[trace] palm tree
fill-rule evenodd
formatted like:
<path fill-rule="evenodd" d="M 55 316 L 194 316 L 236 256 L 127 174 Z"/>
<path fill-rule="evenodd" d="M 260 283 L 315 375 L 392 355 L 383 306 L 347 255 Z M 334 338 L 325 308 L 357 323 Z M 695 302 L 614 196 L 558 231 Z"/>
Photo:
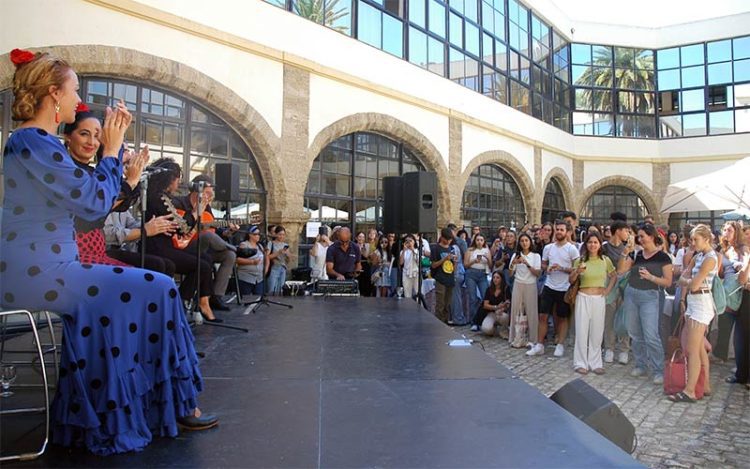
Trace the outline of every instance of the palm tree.
<path fill-rule="evenodd" d="M 586 86 L 586 88 L 577 88 L 587 109 L 609 111 L 614 109 L 614 103 L 610 93 L 600 91 L 609 91 L 613 89 L 641 91 L 642 92 L 619 93 L 620 107 L 628 112 L 647 112 L 655 107 L 654 96 L 655 84 L 653 54 L 649 50 L 614 47 L 614 58 L 610 47 L 595 47 L 592 67 L 586 70 L 576 82 L 575 86 Z M 633 123 L 631 119 L 624 119 L 624 135 L 632 135 Z M 600 89 L 589 88 L 592 86 Z"/>
<path fill-rule="evenodd" d="M 349 34 L 349 26 L 340 24 L 336 25 L 338 21 L 348 16 L 349 12 L 345 5 L 337 10 L 338 4 L 340 0 L 294 0 L 293 5 L 293 10 L 297 15 L 336 30 L 345 34 Z"/>

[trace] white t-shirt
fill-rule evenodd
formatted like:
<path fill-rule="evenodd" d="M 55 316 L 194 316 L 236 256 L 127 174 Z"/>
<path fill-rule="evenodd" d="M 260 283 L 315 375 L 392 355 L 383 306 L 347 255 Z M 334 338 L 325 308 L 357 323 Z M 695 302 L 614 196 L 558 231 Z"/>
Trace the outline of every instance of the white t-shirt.
<path fill-rule="evenodd" d="M 573 262 L 580 257 L 579 251 L 573 243 L 567 243 L 561 247 L 554 243 L 546 245 L 543 251 L 542 260 L 548 263 L 548 267 L 556 264 L 562 268 L 568 269 L 572 268 Z M 565 291 L 570 287 L 569 278 L 569 274 L 560 270 L 548 272 L 545 286 L 556 291 Z"/>
<path fill-rule="evenodd" d="M 535 284 L 537 281 L 537 276 L 533 275 L 526 264 L 520 263 L 515 265 L 514 282 L 522 284 Z M 521 254 L 533 269 L 541 269 L 541 256 L 537 253 L 533 252 L 529 252 L 529 254 L 525 256 Z M 510 264 L 512 267 L 514 260 L 518 254 L 514 254 L 510 260 Z"/>
<path fill-rule="evenodd" d="M 488 259 L 492 257 L 489 248 L 483 247 L 485 248 L 470 250 L 469 254 L 470 263 L 469 268 L 480 270 L 484 270 L 486 274 L 489 273 L 489 263 Z M 471 263 L 478 260 L 480 262 Z M 485 257 L 479 258 L 480 255 Z"/>
<path fill-rule="evenodd" d="M 318 254 L 313 257 L 311 253 L 311 269 L 312 267 L 311 277 L 314 279 L 319 279 L 323 280 L 328 279 L 326 268 L 326 259 L 327 251 L 328 247 L 322 244 L 323 243 L 316 242 L 316 254 Z"/>

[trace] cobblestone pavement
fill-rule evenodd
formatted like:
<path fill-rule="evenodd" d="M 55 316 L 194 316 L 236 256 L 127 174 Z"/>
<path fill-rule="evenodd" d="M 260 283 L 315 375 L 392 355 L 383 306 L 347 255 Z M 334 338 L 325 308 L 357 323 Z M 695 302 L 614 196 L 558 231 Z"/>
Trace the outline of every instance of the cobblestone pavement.
<path fill-rule="evenodd" d="M 713 364 L 710 375 L 714 394 L 695 404 L 675 404 L 666 399 L 661 385 L 653 385 L 650 379 L 631 377 L 632 355 L 631 365 L 605 364 L 606 374 L 599 376 L 590 373 L 582 378 L 618 405 L 636 429 L 638 442 L 634 457 L 649 467 L 750 467 L 750 393 L 742 385 L 728 385 L 723 379 L 731 374 L 732 364 Z M 457 328 L 457 332 L 482 343 L 486 352 L 521 378 L 548 396 L 570 381 L 582 377 L 572 370 L 572 345 L 566 348 L 564 358 L 553 358 L 554 347 L 547 347 L 543 357 L 527 357 L 524 349 L 512 349 L 506 340 L 486 337 L 463 328 Z"/>

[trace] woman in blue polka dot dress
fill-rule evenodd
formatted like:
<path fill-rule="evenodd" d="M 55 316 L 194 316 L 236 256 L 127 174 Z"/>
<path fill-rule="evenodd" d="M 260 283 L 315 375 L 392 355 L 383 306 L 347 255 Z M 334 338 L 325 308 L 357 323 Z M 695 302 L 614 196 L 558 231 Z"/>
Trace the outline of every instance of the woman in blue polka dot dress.
<path fill-rule="evenodd" d="M 140 269 L 78 263 L 73 221 L 74 216 L 92 220 L 106 216 L 119 192 L 124 168 L 117 155 L 132 117 L 122 103 L 107 113 L 101 136 L 105 155 L 91 175 L 75 165 L 54 133 L 60 123 L 73 123 L 79 99 L 77 75 L 65 62 L 48 54 L 14 50 L 10 56 L 15 65 L 13 118 L 24 122 L 10 137 L 3 152 L 5 189 L 0 246 L 0 298 L 4 309 L 47 309 L 62 314 L 65 337 L 57 390 L 52 409 L 54 444 L 85 447 L 99 456 L 143 449 L 155 435 L 176 437 L 179 429 L 206 429 L 218 424 L 217 418 L 199 413 L 196 395 L 201 391 L 202 381 L 190 331 L 173 280 L 166 276 Z"/>

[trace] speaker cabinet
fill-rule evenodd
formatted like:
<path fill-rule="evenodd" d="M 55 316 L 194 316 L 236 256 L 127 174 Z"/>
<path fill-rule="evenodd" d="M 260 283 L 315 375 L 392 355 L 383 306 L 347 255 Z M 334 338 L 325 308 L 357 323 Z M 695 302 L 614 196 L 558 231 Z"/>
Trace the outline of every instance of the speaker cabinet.
<path fill-rule="evenodd" d="M 431 233 L 436 231 L 437 227 L 437 177 L 435 172 L 418 171 L 403 174 L 402 207 L 402 233 Z"/>
<path fill-rule="evenodd" d="M 550 397 L 550 399 L 598 432 L 613 443 L 628 453 L 632 453 L 634 449 L 635 430 L 633 426 L 618 407 L 611 401 L 581 379 L 577 379 L 562 387 Z"/>
<path fill-rule="evenodd" d="M 216 163 L 215 168 L 215 199 L 219 201 L 231 202 L 240 201 L 239 185 L 239 166 L 233 163 Z"/>
<path fill-rule="evenodd" d="M 383 178 L 383 228 L 385 233 L 402 233 L 402 196 L 403 178 L 396 176 L 388 176 Z"/>

